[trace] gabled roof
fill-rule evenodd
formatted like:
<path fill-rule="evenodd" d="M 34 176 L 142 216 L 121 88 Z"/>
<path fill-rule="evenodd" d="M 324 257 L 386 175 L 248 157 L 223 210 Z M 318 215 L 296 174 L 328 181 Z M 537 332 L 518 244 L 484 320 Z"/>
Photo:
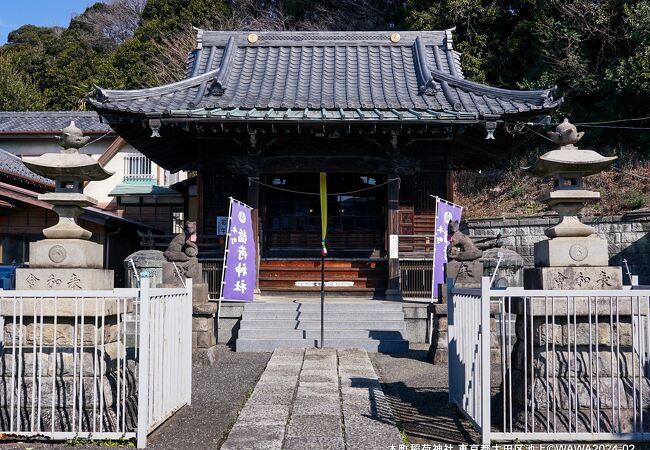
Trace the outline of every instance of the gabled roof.
<path fill-rule="evenodd" d="M 28 169 L 19 157 L 4 150 L 0 149 L 0 177 L 4 176 L 13 180 L 17 180 L 26 183 L 37 186 L 43 189 L 54 189 L 54 181 L 37 174 Z"/>
<path fill-rule="evenodd" d="M 98 89 L 96 98 L 89 101 L 98 111 L 145 115 L 151 117 L 212 117 L 221 120 L 383 120 L 462 119 L 493 118 L 523 114 L 545 115 L 557 107 L 550 90 L 518 91 L 495 88 L 468 81 L 463 76 L 459 53 L 453 49 L 451 30 L 413 32 L 389 32 L 261 32 L 257 33 L 208 31 L 199 30 L 196 49 L 189 56 L 186 78 L 180 82 L 152 88 L 126 91 Z"/>
<path fill-rule="evenodd" d="M 0 135 L 17 135 L 36 134 L 55 135 L 60 133 L 62 129 L 68 126 L 71 121 L 75 121 L 76 126 L 82 130 L 86 135 L 113 133 L 112 129 L 108 124 L 102 123 L 98 114 L 93 111 L 46 111 L 32 112 L 2 111 L 0 114 Z"/>

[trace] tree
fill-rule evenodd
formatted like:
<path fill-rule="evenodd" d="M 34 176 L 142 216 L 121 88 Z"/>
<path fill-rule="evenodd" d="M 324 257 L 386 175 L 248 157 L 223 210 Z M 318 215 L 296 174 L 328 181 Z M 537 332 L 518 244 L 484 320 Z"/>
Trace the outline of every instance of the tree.
<path fill-rule="evenodd" d="M 556 117 L 567 116 L 576 122 L 613 120 L 639 116 L 650 100 L 650 0 L 604 0 L 595 2 L 591 0 L 525 0 L 518 2 L 502 0 L 444 0 L 433 2 L 426 0 L 410 0 L 406 16 L 406 25 L 413 29 L 438 29 L 456 26 L 455 45 L 462 53 L 463 67 L 468 78 L 500 87 L 519 89 L 531 89 L 557 86 L 556 97 L 564 96 L 565 101 Z M 649 155 L 650 134 L 638 131 L 605 129 L 589 131 L 585 144 L 597 142 L 600 148 L 609 147 L 611 151 L 632 151 L 644 157 Z"/>
<path fill-rule="evenodd" d="M 16 68 L 13 61 L 6 55 L 0 54 L 0 110 L 11 110 L 28 111 L 41 110 L 45 108 L 47 103 L 46 98 L 39 91 L 36 85 L 23 73 Z"/>

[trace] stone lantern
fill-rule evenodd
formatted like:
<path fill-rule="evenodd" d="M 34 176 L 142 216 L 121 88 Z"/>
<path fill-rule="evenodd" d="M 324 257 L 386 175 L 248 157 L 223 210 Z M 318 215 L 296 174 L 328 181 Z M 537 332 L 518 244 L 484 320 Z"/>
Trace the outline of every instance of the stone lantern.
<path fill-rule="evenodd" d="M 578 215 L 585 204 L 600 200 L 600 193 L 584 189 L 583 178 L 600 172 L 607 168 L 617 157 L 605 157 L 594 151 L 580 149 L 575 145 L 585 133 L 579 131 L 566 119 L 554 131 L 548 133 L 550 139 L 560 147 L 544 154 L 531 166 L 525 169 L 529 174 L 540 177 L 553 177 L 555 189 L 542 195 L 540 199 L 558 213 L 560 220 L 558 224 L 545 230 L 545 235 L 551 239 L 538 242 L 534 245 L 535 268 L 525 270 L 525 287 L 532 289 L 616 289 L 622 286 L 622 273 L 620 267 L 608 267 L 608 246 L 606 240 L 596 236 L 593 228 L 581 222 Z"/>
<path fill-rule="evenodd" d="M 114 285 L 113 271 L 103 269 L 103 245 L 89 241 L 92 233 L 77 224 L 77 218 L 82 212 L 84 207 L 96 205 L 97 201 L 83 193 L 84 183 L 88 181 L 104 180 L 113 174 L 107 171 L 91 156 L 79 153 L 79 149 L 88 143 L 89 137 L 84 137 L 82 131 L 72 122 L 57 139 L 63 150 L 59 153 L 47 153 L 37 157 L 26 157 L 22 160 L 28 168 L 34 172 L 55 181 L 55 191 L 38 195 L 38 199 L 52 204 L 54 212 L 59 216 L 58 224 L 43 230 L 45 239 L 30 244 L 30 267 L 16 270 L 16 289 L 28 289 L 49 290 L 112 289 Z"/>

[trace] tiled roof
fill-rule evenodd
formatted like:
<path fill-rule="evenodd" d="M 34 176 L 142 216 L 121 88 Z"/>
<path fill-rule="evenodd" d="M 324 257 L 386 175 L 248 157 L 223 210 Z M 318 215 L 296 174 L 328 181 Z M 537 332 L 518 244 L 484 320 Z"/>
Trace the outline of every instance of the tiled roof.
<path fill-rule="evenodd" d="M 54 188 L 54 182 L 33 172 L 27 168 L 21 159 L 15 155 L 4 150 L 0 149 L 0 176 L 4 176 L 38 186 L 44 188 Z"/>
<path fill-rule="evenodd" d="M 76 126 L 82 130 L 85 134 L 104 134 L 112 131 L 111 127 L 107 124 L 101 122 L 98 114 L 93 111 L 50 111 L 28 112 L 0 111 L 0 135 L 25 134 L 56 134 L 69 125 L 71 121 L 75 121 Z"/>
<path fill-rule="evenodd" d="M 559 104 L 553 100 L 550 90 L 518 91 L 495 88 L 468 81 L 463 76 L 459 54 L 453 48 L 451 31 L 400 32 L 399 42 L 392 42 L 390 32 L 258 32 L 256 42 L 250 44 L 248 32 L 202 31 L 198 32 L 198 46 L 189 56 L 186 80 L 154 88 L 126 91 L 98 89 L 97 98 L 89 101 L 100 112 L 114 111 L 152 116 L 213 117 L 223 120 L 259 119 L 264 120 L 400 120 L 489 118 L 521 114 L 547 114 Z"/>

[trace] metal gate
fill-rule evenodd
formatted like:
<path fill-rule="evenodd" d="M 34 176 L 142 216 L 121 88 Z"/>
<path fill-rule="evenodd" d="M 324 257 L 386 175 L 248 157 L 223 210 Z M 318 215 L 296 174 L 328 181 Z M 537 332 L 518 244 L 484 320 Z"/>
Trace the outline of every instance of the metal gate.
<path fill-rule="evenodd" d="M 192 309 L 190 280 L 183 289 L 149 289 L 149 277 L 142 274 L 140 289 L 117 289 L 110 291 L 0 291 L 0 389 L 0 436 L 43 436 L 57 440 L 80 438 L 95 439 L 137 439 L 138 448 L 145 448 L 147 434 L 191 400 Z"/>

